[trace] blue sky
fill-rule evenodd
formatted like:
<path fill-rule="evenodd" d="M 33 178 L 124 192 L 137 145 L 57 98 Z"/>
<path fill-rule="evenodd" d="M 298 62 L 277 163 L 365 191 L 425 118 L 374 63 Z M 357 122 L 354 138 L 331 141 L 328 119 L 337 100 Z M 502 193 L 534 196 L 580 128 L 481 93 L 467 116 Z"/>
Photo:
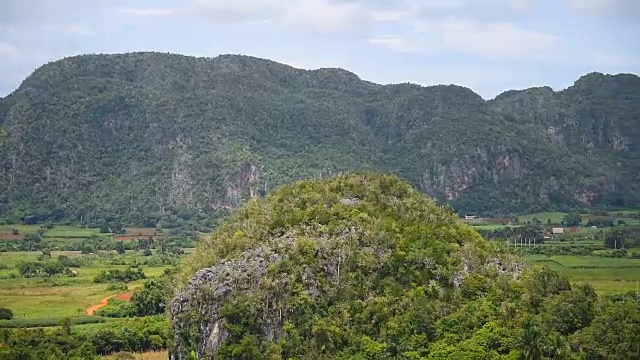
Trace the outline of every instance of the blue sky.
<path fill-rule="evenodd" d="M 380 83 L 412 82 L 424 85 L 439 84 L 456 84 L 469 87 L 488 100 L 504 90 L 548 85 L 558 90 L 568 87 L 583 74 L 594 71 L 609 73 L 640 73 L 640 0 L 157 0 L 1 0 L 0 5 L 0 97 L 14 90 L 26 76 L 42 64 L 67 56 L 89 53 L 114 53 L 149 50 L 210 57 L 230 53 L 257 56 L 303 68 L 341 67 L 354 72 L 364 79 Z"/>

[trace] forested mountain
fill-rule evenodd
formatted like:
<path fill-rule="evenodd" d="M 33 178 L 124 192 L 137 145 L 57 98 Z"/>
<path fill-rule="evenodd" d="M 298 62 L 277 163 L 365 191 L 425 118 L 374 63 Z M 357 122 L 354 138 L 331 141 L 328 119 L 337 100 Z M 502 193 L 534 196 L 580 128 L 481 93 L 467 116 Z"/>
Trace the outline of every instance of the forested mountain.
<path fill-rule="evenodd" d="M 97 219 L 116 219 L 143 225 L 197 218 L 234 208 L 243 200 L 295 180 L 349 171 L 371 169 L 396 173 L 426 193 L 442 201 L 451 202 L 458 211 L 497 214 L 602 206 L 639 206 L 640 77 L 628 74 L 614 75 L 588 74 L 562 92 L 541 88 L 507 92 L 488 102 L 470 90 L 457 86 L 377 85 L 341 69 L 300 70 L 270 61 L 245 56 L 225 55 L 210 59 L 158 53 L 134 53 L 116 55 L 87 55 L 68 58 L 42 66 L 29 76 L 16 91 L 0 101 L 0 218 L 10 221 L 64 220 L 93 222 Z"/>

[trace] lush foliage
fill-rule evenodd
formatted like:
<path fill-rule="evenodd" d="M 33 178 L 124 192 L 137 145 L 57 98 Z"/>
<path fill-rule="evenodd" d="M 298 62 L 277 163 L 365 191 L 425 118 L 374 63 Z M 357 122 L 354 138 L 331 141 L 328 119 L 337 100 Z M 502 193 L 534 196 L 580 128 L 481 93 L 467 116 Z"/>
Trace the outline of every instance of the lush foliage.
<path fill-rule="evenodd" d="M 0 321 L 0 328 L 19 328 L 54 327 L 60 325 L 61 318 L 16 318 L 6 321 Z M 105 319 L 99 316 L 84 316 L 82 317 L 78 317 L 68 318 L 72 323 L 77 325 L 101 323 L 105 322 Z"/>
<path fill-rule="evenodd" d="M 78 360 L 97 359 L 99 355 L 109 354 L 121 351 L 139 352 L 160 349 L 166 347 L 167 341 L 166 331 L 167 327 L 166 319 L 159 317 L 149 317 L 141 319 L 132 319 L 125 322 L 111 323 L 94 331 L 86 332 L 74 326 L 75 322 L 69 318 L 65 321 L 59 322 L 60 327 L 56 329 L 0 329 L 0 359 L 47 360 Z"/>
<path fill-rule="evenodd" d="M 407 84 L 382 86 L 360 80 L 357 76 L 341 69 L 300 70 L 269 61 L 241 56 L 222 56 L 212 59 L 153 53 L 77 56 L 47 64 L 32 73 L 12 95 L 0 101 L 0 217 L 11 223 L 58 221 L 78 222 L 101 228 L 105 232 L 119 232 L 123 223 L 147 226 L 178 227 L 207 231 L 216 225 L 211 215 L 223 214 L 251 195 L 258 196 L 280 184 L 352 170 L 375 169 L 394 172 L 433 197 L 451 202 L 459 212 L 501 213 L 576 209 L 589 206 L 633 206 L 638 204 L 638 127 L 640 83 L 638 76 L 590 74 L 577 81 L 574 86 L 557 94 L 548 88 L 508 91 L 488 103 L 470 90 L 456 86 L 421 87 Z"/>
<path fill-rule="evenodd" d="M 128 268 L 124 270 L 113 269 L 102 271 L 94 278 L 94 283 L 115 282 L 120 282 L 125 283 L 146 278 L 146 277 L 142 269 L 138 268 L 136 269 Z"/>
<path fill-rule="evenodd" d="M 640 246 L 640 227 L 619 227 L 608 230 L 606 233 L 604 240 L 604 245 L 609 248 L 619 249 L 630 248 L 636 246 Z"/>
<path fill-rule="evenodd" d="M 283 257 L 283 261 L 269 265 L 258 283 L 252 281 L 251 269 L 260 266 L 249 261 L 241 265 L 235 286 L 237 290 L 218 302 L 220 323 L 227 335 L 216 351 L 219 359 L 508 359 L 636 358 L 640 355 L 640 306 L 633 294 L 608 298 L 598 297 L 589 285 L 571 287 L 568 280 L 546 268 L 533 267 L 522 270 L 522 259 L 492 247 L 467 226 L 460 224 L 450 210 L 438 207 L 396 178 L 363 174 L 315 182 L 303 182 L 281 188 L 261 201 L 251 202 L 237 211 L 228 223 L 219 228 L 208 241 L 203 242 L 183 271 L 185 276 L 178 286 L 199 269 L 240 258 L 256 247 Z M 205 311 L 212 295 L 206 288 L 189 301 L 202 305 L 190 313 L 173 315 L 175 343 L 174 354 L 186 354 L 189 350 L 204 351 L 198 345 L 202 329 L 213 324 Z M 534 227 L 520 231 L 520 236 L 538 238 Z M 250 286 L 243 291 L 242 279 L 249 279 Z"/>
<path fill-rule="evenodd" d="M 107 307 L 99 310 L 96 314 L 100 316 L 121 318 L 126 317 L 138 317 L 164 314 L 166 305 L 166 289 L 162 279 L 150 279 L 144 282 L 142 287 L 135 289 L 129 302 L 110 299 Z"/>

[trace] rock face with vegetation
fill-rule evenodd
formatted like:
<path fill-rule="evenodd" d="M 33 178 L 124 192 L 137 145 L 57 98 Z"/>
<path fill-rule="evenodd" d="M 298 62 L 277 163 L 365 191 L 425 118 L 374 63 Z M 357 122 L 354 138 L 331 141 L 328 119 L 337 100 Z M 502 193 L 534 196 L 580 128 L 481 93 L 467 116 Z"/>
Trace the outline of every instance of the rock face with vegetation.
<path fill-rule="evenodd" d="M 71 221 L 95 224 L 97 219 L 122 220 L 140 225 L 175 224 L 206 220 L 211 213 L 227 212 L 246 200 L 285 183 L 349 171 L 373 169 L 395 173 L 434 198 L 452 203 L 458 211 L 498 214 L 556 209 L 566 210 L 594 206 L 638 206 L 638 166 L 640 102 L 640 77 L 628 74 L 612 76 L 594 73 L 581 77 L 571 88 L 557 93 L 546 87 L 505 93 L 488 102 L 470 90 L 458 86 L 376 85 L 342 69 L 301 70 L 269 61 L 243 56 L 224 55 L 211 59 L 156 53 L 134 53 L 117 55 L 92 55 L 72 57 L 44 65 L 27 78 L 16 91 L 0 101 L 0 219 L 11 221 Z"/>
<path fill-rule="evenodd" d="M 231 219 L 200 245 L 174 282 L 175 294 L 169 309 L 172 327 L 171 359 L 418 359 L 538 359 L 542 358 L 567 359 L 574 355 L 589 354 L 596 358 L 622 358 L 639 355 L 640 314 L 632 296 L 600 300 L 589 286 L 572 289 L 567 281 L 549 270 L 524 267 L 518 257 L 496 250 L 469 227 L 459 222 L 448 208 L 442 208 L 396 177 L 365 173 L 285 186 L 262 199 L 249 202 L 234 213 Z"/>

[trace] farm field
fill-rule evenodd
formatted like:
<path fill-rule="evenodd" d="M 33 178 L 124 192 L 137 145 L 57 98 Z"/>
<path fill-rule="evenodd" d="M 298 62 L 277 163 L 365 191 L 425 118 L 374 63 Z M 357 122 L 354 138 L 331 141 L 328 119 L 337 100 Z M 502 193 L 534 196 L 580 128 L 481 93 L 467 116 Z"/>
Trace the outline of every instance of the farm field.
<path fill-rule="evenodd" d="M 543 212 L 541 213 L 537 213 L 529 214 L 518 216 L 519 221 L 522 223 L 531 222 L 535 218 L 542 222 L 542 223 L 546 223 L 549 219 L 555 224 L 559 224 L 562 220 L 566 213 L 562 212 Z"/>
<path fill-rule="evenodd" d="M 52 260 L 61 255 L 74 259 L 81 259 L 88 265 L 70 268 L 78 274 L 74 278 L 63 275 L 56 275 L 49 277 L 21 277 L 17 268 L 21 262 L 37 262 L 40 252 L 18 252 L 0 253 L 0 263 L 3 268 L 0 272 L 0 307 L 6 307 L 12 309 L 16 318 L 33 318 L 70 317 L 83 315 L 86 308 L 98 302 L 105 297 L 122 293 L 122 289 L 110 288 L 110 283 L 95 283 L 94 279 L 100 272 L 113 269 L 124 270 L 136 263 L 144 263 L 147 259 L 133 251 L 128 251 L 124 255 L 108 257 L 103 254 L 84 255 L 74 251 L 52 251 L 51 256 Z M 148 278 L 161 276 L 170 265 L 137 265 Z M 130 291 L 140 286 L 145 280 L 137 280 L 127 283 L 127 290 Z M 113 263 L 125 262 L 132 265 L 114 265 Z"/>
<path fill-rule="evenodd" d="M 618 293 L 630 291 L 636 291 L 640 277 L 640 259 L 620 258 L 611 258 L 592 256 L 581 256 L 559 255 L 548 256 L 544 255 L 528 255 L 527 258 L 534 263 L 544 265 L 566 277 L 574 284 L 585 283 L 590 283 L 598 293 L 603 294 Z"/>
<path fill-rule="evenodd" d="M 636 291 L 640 277 L 640 243 L 632 241 L 626 244 L 622 252 L 615 253 L 612 244 L 609 249 L 604 245 L 607 233 L 614 230 L 621 231 L 628 229 L 633 234 L 637 234 L 640 217 L 640 210 L 635 209 L 622 210 L 589 214 L 580 214 L 582 219 L 580 226 L 572 227 L 563 226 L 562 222 L 567 213 L 561 212 L 545 212 L 520 215 L 516 226 L 521 226 L 537 223 L 541 243 L 516 246 L 518 252 L 523 254 L 533 263 L 546 266 L 566 277 L 574 284 L 589 282 L 600 294 L 607 294 L 631 291 Z M 512 248 L 518 240 L 517 232 L 500 232 L 504 229 L 515 225 L 505 225 L 514 220 L 501 218 L 485 219 L 481 218 L 470 224 L 489 240 L 504 241 L 505 237 L 511 237 L 509 243 Z M 564 227 L 564 233 L 555 235 L 551 233 L 551 227 Z"/>
<path fill-rule="evenodd" d="M 29 225 L 0 225 L 0 307 L 11 308 L 15 320 L 29 321 L 59 319 L 70 317 L 79 319 L 85 316 L 86 309 L 107 297 L 123 294 L 129 295 L 149 278 L 160 277 L 168 269 L 179 263 L 182 254 L 192 252 L 187 246 L 194 243 L 184 236 L 163 234 L 152 228 L 125 228 L 125 234 L 110 234 L 100 233 L 100 229 L 58 225 L 53 226 Z M 124 282 L 117 280 L 95 281 L 101 274 L 113 270 L 123 272 L 140 269 L 146 278 Z M 77 324 L 87 329 L 105 324 Z M 53 275 L 46 272 L 47 267 L 55 268 Z M 33 268 L 29 274 L 26 264 Z M 123 240 L 116 237 L 123 236 Z"/>
<path fill-rule="evenodd" d="M 516 226 L 529 223 L 533 223 L 536 218 L 541 224 L 546 225 L 550 219 L 552 225 L 558 225 L 562 224 L 563 218 L 569 213 L 563 212 L 540 212 L 536 213 L 525 214 L 517 216 L 518 224 L 513 224 L 516 218 L 479 218 L 468 223 L 478 229 L 489 230 L 501 229 L 510 226 L 509 223 Z M 640 225 L 640 209 L 627 209 L 625 210 L 619 210 L 596 214 L 588 214 L 586 213 L 580 214 L 584 226 L 591 220 L 609 220 L 613 222 L 620 220 L 629 225 Z"/>

